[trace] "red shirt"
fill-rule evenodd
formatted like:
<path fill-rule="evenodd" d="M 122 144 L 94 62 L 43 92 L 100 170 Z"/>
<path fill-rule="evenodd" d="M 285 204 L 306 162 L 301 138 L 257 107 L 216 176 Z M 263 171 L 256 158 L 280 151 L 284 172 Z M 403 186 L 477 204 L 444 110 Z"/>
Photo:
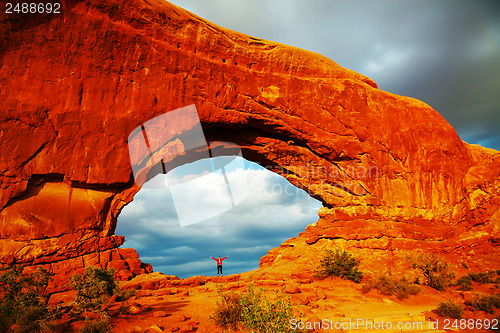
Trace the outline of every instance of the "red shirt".
<path fill-rule="evenodd" d="M 227 256 L 225 257 L 220 259 L 218 258 L 210 257 L 217 262 L 217 265 L 222 265 L 222 261 L 226 259 L 227 257 Z"/>

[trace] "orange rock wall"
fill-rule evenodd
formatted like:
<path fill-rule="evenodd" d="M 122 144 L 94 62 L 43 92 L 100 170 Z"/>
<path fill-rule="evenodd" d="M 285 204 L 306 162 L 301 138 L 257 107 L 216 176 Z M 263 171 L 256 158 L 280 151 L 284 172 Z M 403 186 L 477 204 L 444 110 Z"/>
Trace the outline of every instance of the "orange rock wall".
<path fill-rule="evenodd" d="M 452 127 L 432 108 L 420 101 L 380 91 L 371 79 L 342 67 L 318 54 L 240 34 L 217 26 L 164 1 L 91 0 L 86 2 L 63 1 L 62 15 L 0 15 L 0 181 L 0 264 L 47 265 L 57 272 L 67 272 L 93 262 L 109 267 L 115 265 L 124 277 L 151 270 L 145 265 L 138 265 L 135 251 L 116 250 L 124 241 L 114 233 L 119 212 L 140 188 L 133 183 L 126 139 L 134 128 L 153 117 L 190 104 L 196 105 L 208 140 L 233 142 L 240 146 L 246 158 L 269 166 L 322 201 L 326 207 L 315 227 L 308 228 L 302 236 L 309 245 L 321 239 L 359 240 L 385 237 L 396 240 L 392 246 L 417 248 L 430 240 L 444 240 L 453 247 L 472 251 L 472 244 L 483 244 L 476 258 L 498 254 L 500 214 L 500 156 L 498 152 L 462 142 Z M 182 163 L 181 159 L 171 161 L 170 168 Z"/>

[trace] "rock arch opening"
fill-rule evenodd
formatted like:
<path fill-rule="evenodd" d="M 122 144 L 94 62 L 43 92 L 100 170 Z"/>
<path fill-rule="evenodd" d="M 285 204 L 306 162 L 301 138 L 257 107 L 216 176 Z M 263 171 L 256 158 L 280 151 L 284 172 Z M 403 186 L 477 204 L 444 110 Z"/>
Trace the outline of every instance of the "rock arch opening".
<path fill-rule="evenodd" d="M 123 246 L 134 248 L 139 254 L 142 261 L 150 263 L 155 271 L 184 278 L 197 275 L 216 275 L 215 263 L 210 257 L 224 256 L 229 255 L 229 259 L 224 264 L 224 275 L 238 273 L 258 269 L 260 257 L 289 238 L 297 236 L 307 225 L 317 221 L 317 212 L 322 203 L 309 196 L 307 192 L 293 185 L 283 177 L 278 175 L 255 163 L 238 156 L 220 156 L 209 159 L 203 159 L 177 167 L 166 174 L 158 174 L 136 194 L 133 201 L 123 208 L 118 219 L 116 234 L 125 236 L 126 241 Z M 207 173 L 205 167 L 208 163 L 214 167 L 223 166 L 225 170 Z"/>

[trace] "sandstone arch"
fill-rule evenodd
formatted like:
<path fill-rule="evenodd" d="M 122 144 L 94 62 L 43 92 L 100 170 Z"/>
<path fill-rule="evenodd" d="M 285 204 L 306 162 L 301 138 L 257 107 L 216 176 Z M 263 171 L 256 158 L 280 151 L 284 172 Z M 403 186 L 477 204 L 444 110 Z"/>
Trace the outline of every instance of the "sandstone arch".
<path fill-rule="evenodd" d="M 3 38 L 0 42 L 1 159 L 0 164 L 0 264 L 51 265 L 54 272 L 63 275 L 89 264 L 108 264 L 135 274 L 148 270 L 132 251 L 116 249 L 124 241 L 113 234 L 117 215 L 138 189 L 133 183 L 127 147 L 127 135 L 142 122 L 167 111 L 195 103 L 208 140 L 233 142 L 239 145 L 247 159 L 274 166 L 296 185 L 308 189 L 328 207 L 320 211 L 320 222 L 301 235 L 310 245 L 322 238 L 341 238 L 347 240 L 385 239 L 381 249 L 423 246 L 429 242 L 446 252 L 459 248 L 458 257 L 498 266 L 499 222 L 499 152 L 463 143 L 452 127 L 432 108 L 419 101 L 381 91 L 371 79 L 346 69 L 318 54 L 240 34 L 214 25 L 169 3 L 139 0 L 114 2 L 93 0 L 82 3 L 67 0 L 60 16 L 3 16 L 0 25 Z M 354 166 L 378 168 L 376 177 L 357 176 L 348 172 Z M 276 250 L 263 260 L 263 264 L 274 260 Z M 357 247 L 370 247 L 369 243 L 358 243 Z M 346 190 L 338 194 L 339 183 Z"/>

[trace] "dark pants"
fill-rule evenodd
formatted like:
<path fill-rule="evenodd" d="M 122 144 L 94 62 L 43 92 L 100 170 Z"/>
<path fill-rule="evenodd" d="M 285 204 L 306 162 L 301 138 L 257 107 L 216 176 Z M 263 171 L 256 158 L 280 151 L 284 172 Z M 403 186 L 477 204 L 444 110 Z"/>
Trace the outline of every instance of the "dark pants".
<path fill-rule="evenodd" d="M 217 273 L 219 276 L 219 272 L 222 276 L 222 265 L 217 265 Z"/>

